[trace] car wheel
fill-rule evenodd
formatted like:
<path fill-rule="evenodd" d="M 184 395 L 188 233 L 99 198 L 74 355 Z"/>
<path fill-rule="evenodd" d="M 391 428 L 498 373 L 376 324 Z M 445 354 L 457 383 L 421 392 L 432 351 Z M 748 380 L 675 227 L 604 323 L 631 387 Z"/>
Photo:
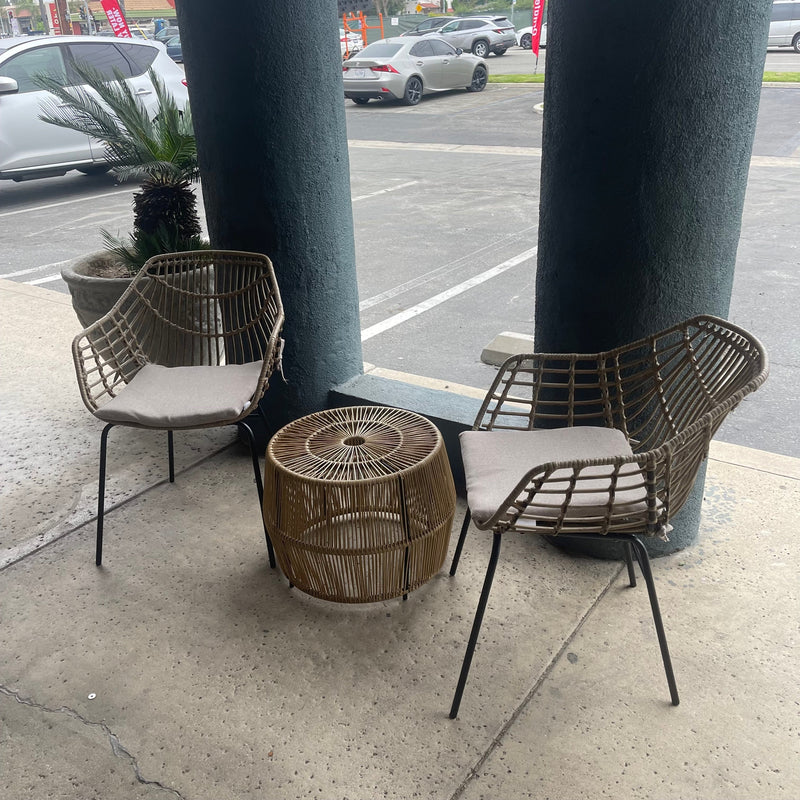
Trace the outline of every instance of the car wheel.
<path fill-rule="evenodd" d="M 792 42 L 792 46 L 795 51 L 796 52 L 800 53 L 800 34 L 797 34 L 794 38 Z"/>
<path fill-rule="evenodd" d="M 484 90 L 488 80 L 488 74 L 485 66 L 478 64 L 473 73 L 471 84 L 466 87 L 467 91 L 472 92 L 479 92 Z"/>
<path fill-rule="evenodd" d="M 403 97 L 403 102 L 407 105 L 413 106 L 420 102 L 423 90 L 423 85 L 421 80 L 417 77 L 413 76 L 408 80 Z"/>
<path fill-rule="evenodd" d="M 363 97 L 355 97 L 351 99 L 355 104 L 360 105 L 365 105 L 369 102 L 369 98 Z"/>
<path fill-rule="evenodd" d="M 472 49 L 472 53 L 476 56 L 480 58 L 486 58 L 489 54 L 489 46 L 487 41 L 483 40 L 478 40 L 473 44 Z"/>
<path fill-rule="evenodd" d="M 520 43 L 520 47 L 524 49 L 532 49 L 532 38 L 531 34 L 525 33 L 521 38 Z"/>
<path fill-rule="evenodd" d="M 110 165 L 92 165 L 94 166 L 80 167 L 76 170 L 88 176 L 95 176 L 107 173 L 110 169 Z"/>
<path fill-rule="evenodd" d="M 496 56 L 498 57 L 504 55 L 506 52 L 506 48 L 502 48 L 495 51 L 494 51 Z"/>

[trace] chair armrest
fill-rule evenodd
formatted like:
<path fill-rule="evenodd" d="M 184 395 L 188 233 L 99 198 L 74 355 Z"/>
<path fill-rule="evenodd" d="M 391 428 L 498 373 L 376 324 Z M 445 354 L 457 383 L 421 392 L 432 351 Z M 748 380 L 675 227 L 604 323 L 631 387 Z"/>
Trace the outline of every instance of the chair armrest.
<path fill-rule="evenodd" d="M 116 307 L 79 334 L 72 342 L 72 352 L 82 399 L 89 410 L 93 412 L 110 400 L 126 385 L 147 361 L 138 343 L 131 333 L 124 315 Z"/>
<path fill-rule="evenodd" d="M 532 468 L 515 486 L 492 517 L 476 527 L 498 531 L 535 532 L 541 534 L 580 533 L 644 532 L 648 535 L 665 536 L 669 517 L 669 477 L 665 461 L 651 452 L 629 456 L 546 463 Z"/>
<path fill-rule="evenodd" d="M 669 528 L 669 519 L 680 510 L 691 492 L 701 463 L 707 457 L 710 440 L 719 423 L 718 417 L 728 412 L 718 408 L 706 414 L 689 428 L 656 449 L 627 456 L 543 463 L 532 467 L 509 493 L 494 514 L 483 523 L 474 523 L 481 529 L 528 531 L 550 534 L 573 532 L 597 533 L 624 532 L 643 532 L 647 535 L 664 537 Z"/>
<path fill-rule="evenodd" d="M 275 371 L 279 372 L 284 382 L 287 382 L 283 372 L 282 360 L 285 341 L 281 335 L 284 322 L 284 315 L 281 309 L 276 318 L 267 343 L 264 349 L 263 362 L 258 384 L 250 403 L 259 403 L 269 386 L 269 380 Z"/>

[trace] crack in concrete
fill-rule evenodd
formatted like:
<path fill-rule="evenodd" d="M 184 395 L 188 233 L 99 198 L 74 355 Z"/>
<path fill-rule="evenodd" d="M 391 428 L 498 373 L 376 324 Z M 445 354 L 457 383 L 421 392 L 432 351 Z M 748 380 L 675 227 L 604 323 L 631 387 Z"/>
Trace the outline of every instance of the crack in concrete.
<path fill-rule="evenodd" d="M 460 800 L 470 783 L 481 778 L 480 771 L 501 743 L 511 728 L 525 710 L 539 689 L 552 672 L 587 620 L 626 568 L 624 561 L 613 574 L 606 585 L 580 619 L 572 631 L 564 640 L 562 645 L 558 651 L 549 661 L 531 688 L 491 741 L 485 751 L 469 769 L 467 774 L 461 783 L 454 791 L 449 800 Z"/>
<path fill-rule="evenodd" d="M 121 742 L 116 734 L 103 722 L 95 722 L 87 719 L 75 710 L 65 706 L 56 709 L 45 706 L 21 695 L 17 692 L 0 684 L 0 693 L 14 699 L 20 704 L 52 714 L 64 714 L 89 727 L 100 728 L 107 738 L 114 756 L 128 761 L 138 783 L 148 786 L 152 786 L 172 794 L 181 800 L 186 800 L 180 792 L 157 781 L 147 779 L 142 775 L 137 760 L 133 755 Z"/>

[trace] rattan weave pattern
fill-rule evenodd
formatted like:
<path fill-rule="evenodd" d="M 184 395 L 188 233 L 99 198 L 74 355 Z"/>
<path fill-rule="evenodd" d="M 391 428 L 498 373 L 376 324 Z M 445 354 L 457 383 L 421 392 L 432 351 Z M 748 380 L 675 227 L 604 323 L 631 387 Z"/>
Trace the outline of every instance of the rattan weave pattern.
<path fill-rule="evenodd" d="M 76 337 L 72 347 L 81 395 L 88 409 L 93 412 L 121 392 L 144 365 L 150 363 L 168 366 L 208 366 L 263 361 L 258 384 L 249 404 L 238 418 L 217 421 L 212 425 L 233 424 L 251 412 L 266 390 L 271 373 L 280 365 L 284 312 L 272 264 L 266 255 L 234 251 L 208 250 L 164 254 L 151 258 L 137 275 L 111 311 Z"/>
<path fill-rule="evenodd" d="M 268 445 L 265 469 L 264 514 L 280 566 L 293 585 L 315 597 L 344 603 L 374 602 L 403 595 L 425 583 L 440 569 L 446 556 L 455 507 L 455 488 L 440 432 L 425 417 L 403 410 L 376 405 L 325 410 L 296 420 L 277 432 Z"/>
<path fill-rule="evenodd" d="M 615 427 L 625 432 L 633 450 L 633 456 L 533 465 L 492 518 L 477 527 L 499 531 L 514 530 L 549 534 L 631 532 L 664 537 L 670 518 L 683 506 L 692 489 L 701 462 L 707 457 L 709 442 L 729 412 L 768 378 L 768 360 L 765 350 L 754 336 L 724 320 L 709 316 L 699 316 L 633 343 L 599 354 L 525 354 L 511 357 L 503 364 L 485 398 L 473 430 L 529 430 L 580 425 Z M 592 517 L 571 515 L 570 499 L 582 492 L 596 493 L 597 467 L 603 467 L 608 484 L 604 513 Z M 634 512 L 616 497 L 616 483 L 632 464 L 641 470 L 640 488 L 646 496 L 646 509 Z"/>

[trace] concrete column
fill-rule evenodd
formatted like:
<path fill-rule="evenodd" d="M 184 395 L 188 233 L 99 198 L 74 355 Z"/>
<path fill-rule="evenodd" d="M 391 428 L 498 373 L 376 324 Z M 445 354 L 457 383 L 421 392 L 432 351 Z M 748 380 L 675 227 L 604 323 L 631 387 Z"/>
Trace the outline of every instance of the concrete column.
<path fill-rule="evenodd" d="M 329 389 L 361 372 L 362 364 L 347 144 L 335 0 L 315 2 L 313 12 L 301 13 L 278 0 L 241 0 L 230 7 L 213 0 L 179 0 L 177 7 L 186 72 L 200 160 L 202 188 L 211 242 L 216 247 L 266 253 L 274 263 L 286 314 L 284 367 L 288 384 L 275 377 L 262 405 L 276 424 L 326 406 Z"/>
<path fill-rule="evenodd" d="M 594 352 L 620 345 L 701 312 L 727 316 L 766 49 L 771 0 L 728 0 L 724 3 L 677 0 L 667 3 L 643 3 L 639 0 L 551 0 L 549 7 L 538 269 L 536 282 L 535 345 L 537 351 Z M 668 548 L 652 547 L 654 552 L 671 552 L 692 543 L 698 531 L 702 479 L 692 500 L 676 519 Z"/>

